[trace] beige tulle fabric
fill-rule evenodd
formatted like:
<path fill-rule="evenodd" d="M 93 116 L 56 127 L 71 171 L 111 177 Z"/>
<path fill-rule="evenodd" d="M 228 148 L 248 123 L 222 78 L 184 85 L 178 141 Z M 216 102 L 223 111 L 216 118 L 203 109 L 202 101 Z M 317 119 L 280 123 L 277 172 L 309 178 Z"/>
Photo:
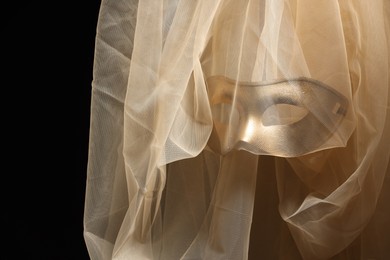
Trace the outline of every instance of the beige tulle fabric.
<path fill-rule="evenodd" d="M 386 0 L 163 0 L 102 0 L 98 23 L 92 93 L 90 145 L 84 222 L 86 242 L 91 259 L 363 259 L 390 259 L 390 120 L 389 99 L 390 3 Z"/>

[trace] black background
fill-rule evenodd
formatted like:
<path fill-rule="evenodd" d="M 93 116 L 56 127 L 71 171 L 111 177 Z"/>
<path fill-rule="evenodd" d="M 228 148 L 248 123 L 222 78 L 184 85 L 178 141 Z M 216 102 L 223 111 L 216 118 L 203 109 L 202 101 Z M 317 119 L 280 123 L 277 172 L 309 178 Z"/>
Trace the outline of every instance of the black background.
<path fill-rule="evenodd" d="M 95 34 L 100 4 L 99 0 L 81 1 L 13 3 L 2 5 L 2 79 L 1 83 L 2 103 L 3 154 L 2 181 L 2 222 L 3 226 L 1 230 L 2 244 L 0 259 L 89 259 L 83 238 L 83 215 L 88 147 L 90 100 Z"/>

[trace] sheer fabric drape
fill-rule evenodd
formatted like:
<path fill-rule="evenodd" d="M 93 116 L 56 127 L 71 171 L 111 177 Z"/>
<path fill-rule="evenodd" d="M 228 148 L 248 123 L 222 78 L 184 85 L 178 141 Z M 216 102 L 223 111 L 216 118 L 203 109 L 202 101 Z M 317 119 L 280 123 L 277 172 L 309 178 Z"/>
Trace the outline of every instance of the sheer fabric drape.
<path fill-rule="evenodd" d="M 390 197 L 390 113 L 389 109 L 390 1 L 342 0 L 200 0 L 196 1 L 174 0 L 102 0 L 97 30 L 91 112 L 90 145 L 84 220 L 85 239 L 91 259 L 390 259 L 390 208 L 387 204 Z"/>

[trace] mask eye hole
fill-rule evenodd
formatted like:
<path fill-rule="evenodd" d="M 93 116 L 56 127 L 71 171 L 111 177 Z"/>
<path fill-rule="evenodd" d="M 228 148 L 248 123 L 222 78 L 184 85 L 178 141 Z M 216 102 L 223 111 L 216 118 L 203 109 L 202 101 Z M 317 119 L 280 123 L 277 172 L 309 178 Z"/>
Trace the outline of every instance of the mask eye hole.
<path fill-rule="evenodd" d="M 220 103 L 213 105 L 211 108 L 212 115 L 214 121 L 223 124 L 229 124 L 229 122 L 236 125 L 239 120 L 239 114 L 236 108 L 234 108 L 232 104 L 228 103 Z"/>
<path fill-rule="evenodd" d="M 262 122 L 264 126 L 286 125 L 290 125 L 295 123 L 303 119 L 309 112 L 308 110 L 302 107 L 289 104 L 275 104 L 268 107 L 264 112 L 262 116 Z"/>

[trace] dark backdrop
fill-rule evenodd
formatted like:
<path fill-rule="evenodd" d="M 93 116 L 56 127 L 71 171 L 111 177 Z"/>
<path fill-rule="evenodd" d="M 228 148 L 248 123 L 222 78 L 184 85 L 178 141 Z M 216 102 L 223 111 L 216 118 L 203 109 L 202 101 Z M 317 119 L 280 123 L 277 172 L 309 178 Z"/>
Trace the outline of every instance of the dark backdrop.
<path fill-rule="evenodd" d="M 2 229 L 2 247 L 0 259 L 89 259 L 83 239 L 83 214 L 88 145 L 90 102 L 95 33 L 100 1 L 51 1 L 47 3 L 40 1 L 29 1 L 29 3 L 9 3 L 2 5 L 2 37 L 2 70 L 1 93 L 3 145 L 2 168 Z"/>

